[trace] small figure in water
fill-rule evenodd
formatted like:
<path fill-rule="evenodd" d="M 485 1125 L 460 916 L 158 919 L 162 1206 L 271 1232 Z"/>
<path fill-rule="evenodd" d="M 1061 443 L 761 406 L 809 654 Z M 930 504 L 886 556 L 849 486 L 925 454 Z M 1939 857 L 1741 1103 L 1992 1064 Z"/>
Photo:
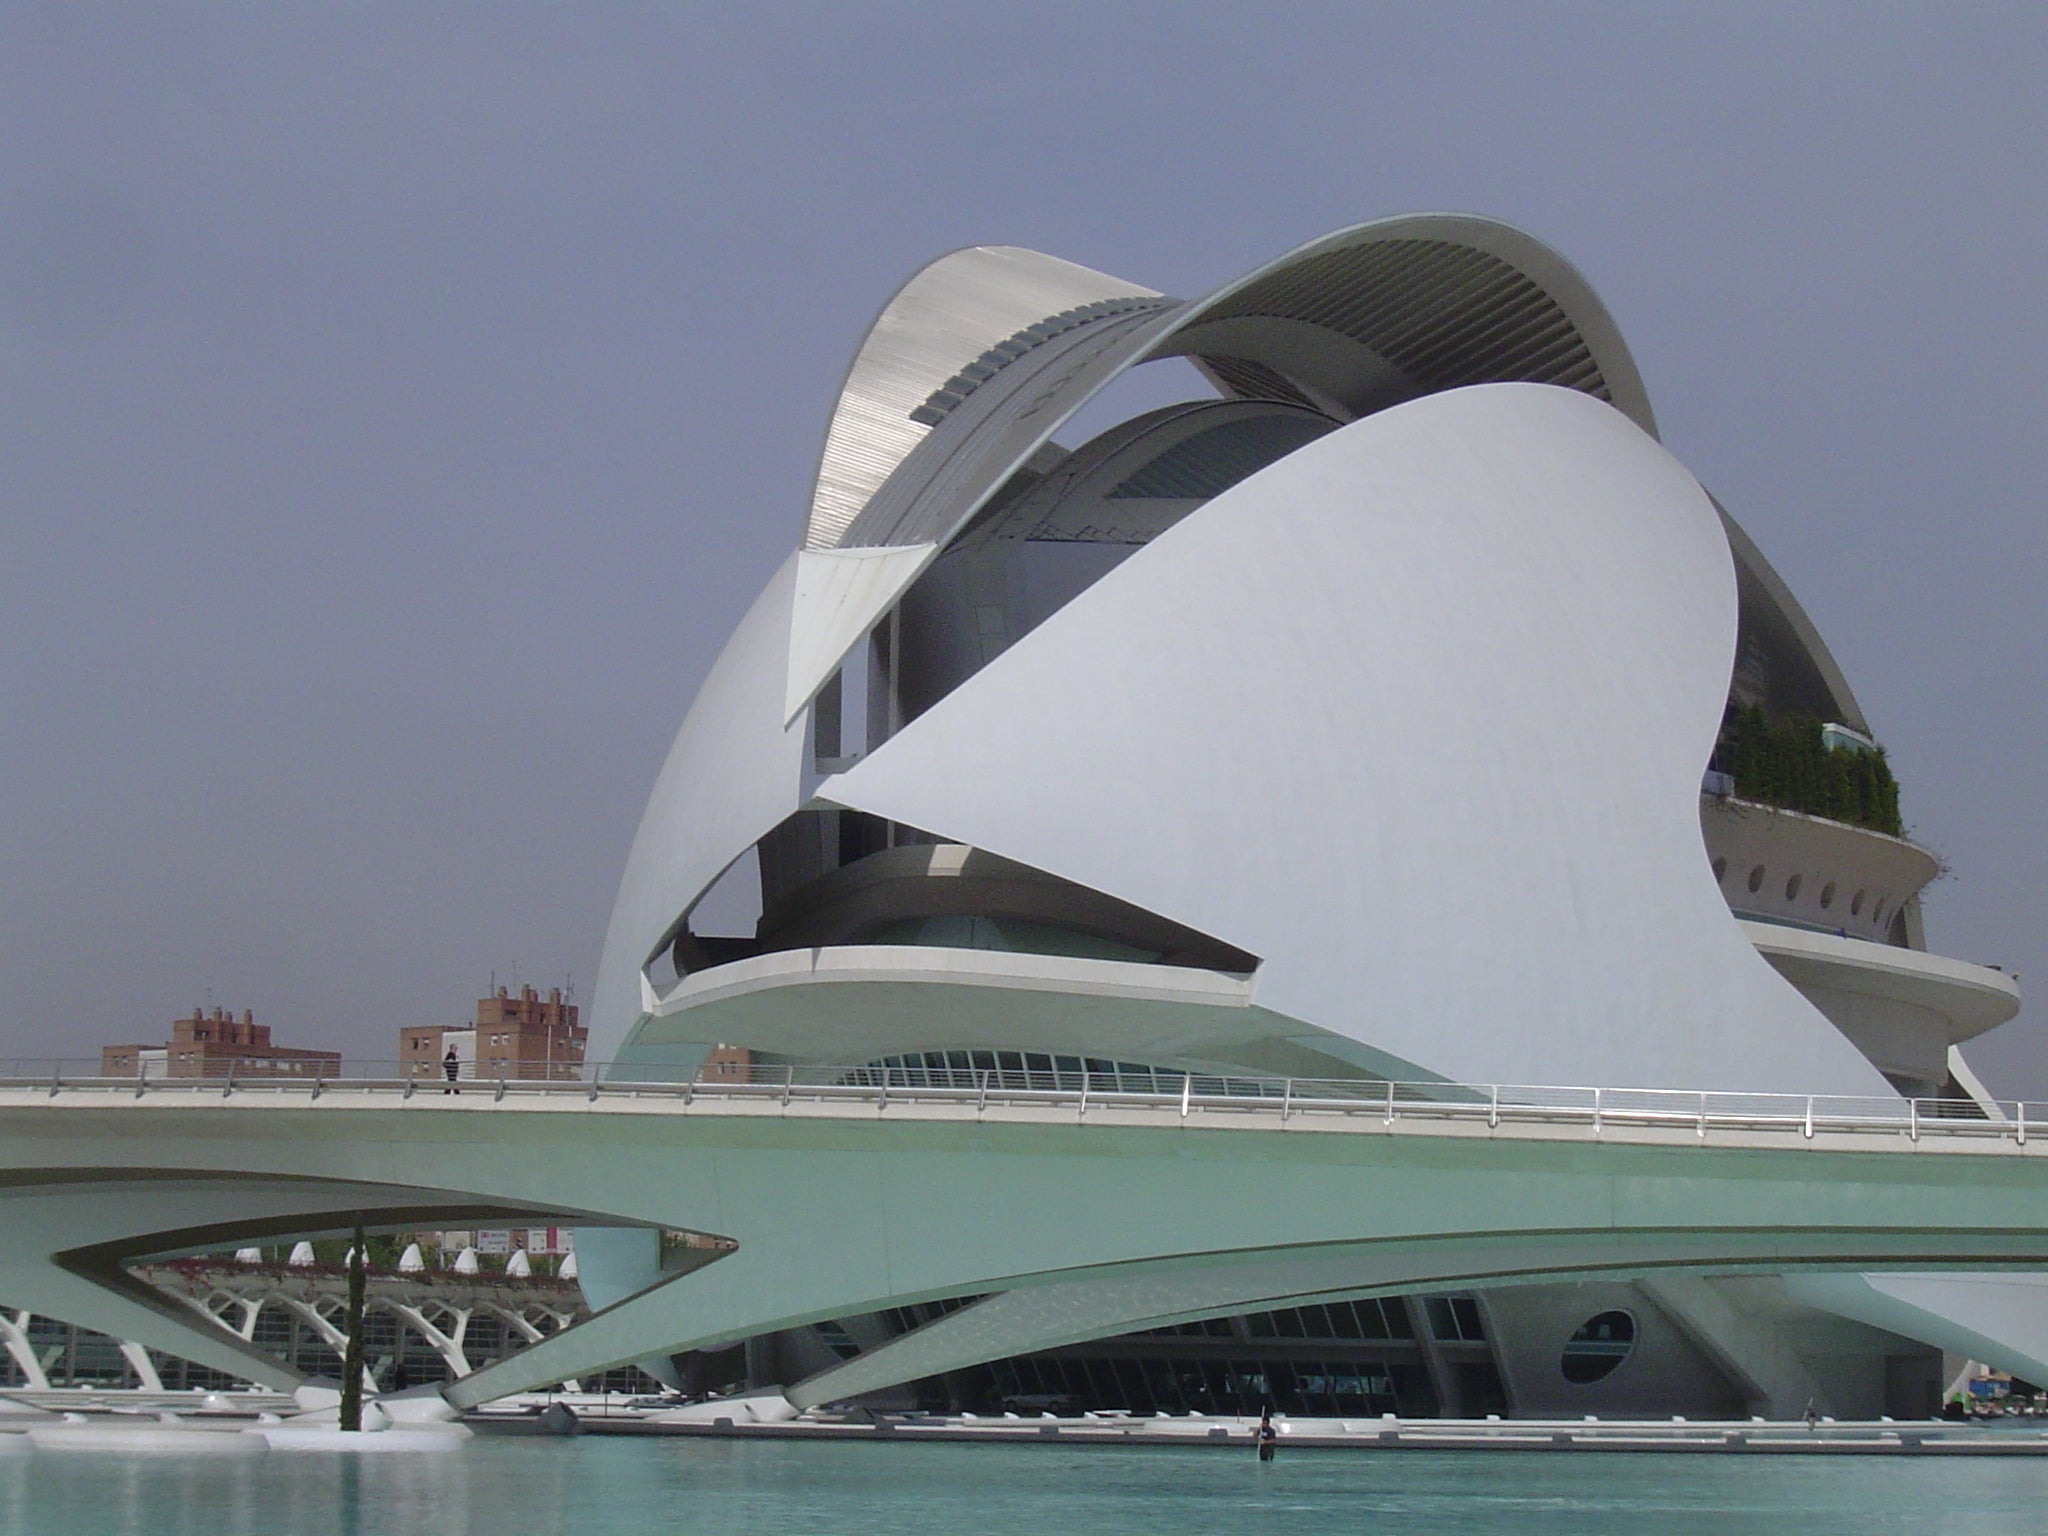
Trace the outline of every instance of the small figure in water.
<path fill-rule="evenodd" d="M 1277 1432 L 1272 1422 L 1272 1410 L 1270 1405 L 1262 1409 L 1262 1417 L 1256 1433 L 1256 1439 L 1259 1462 L 1269 1462 L 1274 1459 L 1277 1443 Z"/>
<path fill-rule="evenodd" d="M 1809 1399 L 1803 1415 L 1803 1420 L 1806 1428 L 1810 1431 L 1816 1429 L 1818 1418 L 1813 1400 Z"/>

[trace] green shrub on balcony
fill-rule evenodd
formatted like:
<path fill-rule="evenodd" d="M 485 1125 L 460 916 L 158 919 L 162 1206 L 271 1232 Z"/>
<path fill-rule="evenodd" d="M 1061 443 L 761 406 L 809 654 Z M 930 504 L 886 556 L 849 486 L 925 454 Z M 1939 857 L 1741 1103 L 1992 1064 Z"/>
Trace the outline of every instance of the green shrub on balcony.
<path fill-rule="evenodd" d="M 1711 767 L 1732 777 L 1738 797 L 1868 828 L 1896 836 L 1902 835 L 1897 787 L 1882 749 L 1831 748 L 1823 742 L 1822 721 L 1810 715 L 1771 716 L 1755 705 L 1728 709 Z"/>

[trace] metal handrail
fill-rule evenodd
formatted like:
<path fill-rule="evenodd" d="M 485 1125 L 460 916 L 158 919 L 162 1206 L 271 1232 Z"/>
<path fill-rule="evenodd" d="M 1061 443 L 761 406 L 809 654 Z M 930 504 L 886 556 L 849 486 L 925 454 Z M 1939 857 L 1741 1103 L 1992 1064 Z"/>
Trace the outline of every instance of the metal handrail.
<path fill-rule="evenodd" d="M 1265 1117 L 1287 1127 L 1339 1118 L 1375 1118 L 1386 1126 L 1470 1122 L 1494 1131 L 1517 1126 L 1655 1127 L 1785 1133 L 1809 1144 L 1827 1136 L 1880 1134 L 1912 1144 L 1990 1141 L 2025 1149 L 2029 1119 L 2040 1120 L 2039 1105 L 1948 1100 L 1579 1086 L 1486 1085 L 1353 1079 L 1270 1078 L 1166 1070 L 1007 1069 L 718 1062 L 687 1078 L 620 1063 L 554 1064 L 446 1078 L 438 1063 L 348 1062 L 308 1072 L 262 1069 L 243 1061 L 233 1072 L 209 1076 L 107 1076 L 91 1061 L 0 1061 L 0 1090 L 32 1091 L 49 1099 L 258 1101 L 289 1096 L 340 1108 L 350 1096 L 385 1095 L 429 1109 L 446 1096 L 463 1097 L 465 1105 L 579 1096 L 595 1106 L 607 1098 L 667 1099 L 690 1111 L 765 1102 L 779 1105 L 849 1103 L 891 1109 L 925 1106 L 982 1115 L 999 1108 L 1071 1109 L 1077 1120 L 1105 1111 L 1158 1112 L 1182 1123 L 1225 1115 Z"/>

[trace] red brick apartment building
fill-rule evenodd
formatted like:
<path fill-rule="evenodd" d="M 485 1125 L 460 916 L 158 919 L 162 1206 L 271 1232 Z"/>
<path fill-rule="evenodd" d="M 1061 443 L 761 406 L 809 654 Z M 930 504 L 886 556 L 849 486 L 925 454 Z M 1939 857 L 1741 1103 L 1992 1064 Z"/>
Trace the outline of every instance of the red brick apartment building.
<path fill-rule="evenodd" d="M 515 996 L 504 986 L 477 1002 L 474 1023 L 462 1026 L 414 1026 L 399 1031 L 399 1055 L 403 1074 L 422 1078 L 442 1076 L 447 1050 L 454 1049 L 461 1078 L 574 1079 L 581 1075 L 588 1033 L 579 1023 L 579 1008 L 564 1001 L 560 988 L 551 989 L 544 1000 L 531 985 L 521 987 Z"/>
<path fill-rule="evenodd" d="M 161 1046 L 131 1044 L 102 1046 L 101 1071 L 103 1076 L 194 1077 L 273 1075 L 338 1076 L 342 1057 L 336 1052 L 283 1047 L 272 1044 L 270 1027 L 254 1024 L 252 1012 L 245 1010 L 239 1018 L 217 1007 L 209 1014 L 196 1007 L 192 1015 L 174 1020 L 170 1041 Z"/>

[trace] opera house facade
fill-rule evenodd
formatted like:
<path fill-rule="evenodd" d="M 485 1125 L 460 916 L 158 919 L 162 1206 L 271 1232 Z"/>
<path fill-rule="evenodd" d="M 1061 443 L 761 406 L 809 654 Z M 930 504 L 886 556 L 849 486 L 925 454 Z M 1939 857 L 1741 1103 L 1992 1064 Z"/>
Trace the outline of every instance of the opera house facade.
<path fill-rule="evenodd" d="M 651 1075 L 829 1065 L 864 1074 L 1034 1073 L 1167 1083 L 1523 1084 L 1926 1097 L 1985 1103 L 1959 1048 L 2018 1009 L 2009 978 L 1926 949 L 1920 899 L 1939 862 L 1905 835 L 1878 734 L 1806 613 L 1735 519 L 1661 444 L 1647 391 L 1615 324 L 1571 265 L 1525 233 L 1479 218 L 1418 215 L 1333 233 L 1191 301 L 1017 247 L 970 247 L 927 265 L 880 312 L 845 377 L 798 543 L 739 624 L 680 727 L 629 857 L 600 972 L 590 1053 Z M 1048 1404 L 1313 1413 L 1699 1414 L 1929 1412 L 1985 1282 L 1940 1277 L 1670 1273 L 1564 1284 L 1511 1277 L 1464 1291 L 1280 1308 L 997 1360 L 907 1390 L 961 1408 Z M 703 1381 L 787 1381 L 914 1328 L 952 1303 L 929 1300 L 760 1338 L 726 1360 L 669 1362 Z M 579 1248 L 593 1306 L 645 1284 L 641 1236 L 589 1232 Z"/>

